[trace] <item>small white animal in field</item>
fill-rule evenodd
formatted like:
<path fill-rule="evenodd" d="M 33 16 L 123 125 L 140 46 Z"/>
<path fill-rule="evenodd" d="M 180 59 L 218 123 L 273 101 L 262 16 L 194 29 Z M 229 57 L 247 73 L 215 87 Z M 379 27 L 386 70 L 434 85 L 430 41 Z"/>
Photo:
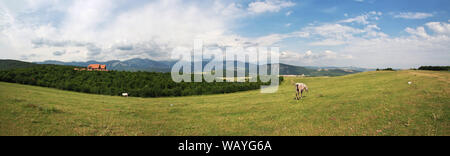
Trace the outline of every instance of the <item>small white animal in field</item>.
<path fill-rule="evenodd" d="M 296 98 L 298 101 L 300 95 L 300 99 L 302 99 L 302 95 L 304 91 L 308 91 L 308 88 L 306 84 L 302 83 L 295 83 L 296 91 Z"/>
<path fill-rule="evenodd" d="M 410 85 L 413 83 L 410 81 L 407 83 Z"/>
<path fill-rule="evenodd" d="M 128 93 L 122 93 L 123 98 L 124 97 L 128 97 Z"/>
<path fill-rule="evenodd" d="M 174 106 L 172 105 L 174 104 L 170 104 L 170 107 Z"/>

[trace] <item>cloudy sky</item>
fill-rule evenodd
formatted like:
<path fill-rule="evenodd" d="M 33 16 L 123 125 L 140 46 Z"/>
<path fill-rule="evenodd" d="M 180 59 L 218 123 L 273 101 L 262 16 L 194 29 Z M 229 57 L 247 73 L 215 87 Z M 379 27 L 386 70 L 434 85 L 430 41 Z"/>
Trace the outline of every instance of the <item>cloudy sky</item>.
<path fill-rule="evenodd" d="M 139 0 L 0 0 L 0 59 L 15 59 L 29 61 L 58 60 L 62 61 L 113 60 L 123 60 L 133 58 L 147 58 L 157 60 L 166 60 L 170 58 L 170 52 L 174 49 L 182 47 L 186 49 L 192 48 L 194 39 L 202 39 L 206 46 L 228 47 L 233 46 L 275 46 L 280 48 L 280 62 L 298 65 L 329 66 L 352 66 L 376 68 L 390 67 L 399 68 L 409 68 L 424 65 L 450 65 L 450 1 L 446 0 L 288 0 L 208 0 L 192 1 L 170 0 L 153 1 Z"/>

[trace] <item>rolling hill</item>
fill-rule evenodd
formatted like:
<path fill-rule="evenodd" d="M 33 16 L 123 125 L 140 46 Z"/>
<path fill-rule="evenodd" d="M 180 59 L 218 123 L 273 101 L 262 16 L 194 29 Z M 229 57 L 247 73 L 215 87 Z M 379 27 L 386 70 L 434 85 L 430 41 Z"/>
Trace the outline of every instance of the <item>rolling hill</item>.
<path fill-rule="evenodd" d="M 27 68 L 37 66 L 37 64 L 26 62 L 14 60 L 0 60 L 0 70 L 6 70 L 22 68 Z"/>
<path fill-rule="evenodd" d="M 0 81 L 40 86 L 87 93 L 119 96 L 123 93 L 128 93 L 129 96 L 140 97 L 152 97 L 175 96 L 204 95 L 211 94 L 228 93 L 241 91 L 258 89 L 262 85 L 268 85 L 270 82 L 261 82 L 261 79 L 256 82 L 245 82 L 223 83 L 222 77 L 216 79 L 216 81 L 209 83 L 205 81 L 197 83 L 186 83 L 188 82 L 177 83 L 172 80 L 171 73 L 149 72 L 140 72 L 118 71 L 101 72 L 79 71 L 74 70 L 74 66 L 53 65 L 44 64 L 34 67 L 12 70 L 0 71 Z M 192 74 L 189 78 L 195 77 Z M 283 77 L 278 80 L 282 81 Z"/>
<path fill-rule="evenodd" d="M 450 111 L 449 103 L 450 99 L 450 72 L 420 71 L 374 71 L 336 77 L 287 77 L 275 94 L 262 94 L 258 90 L 216 95 L 182 97 L 150 98 L 119 97 L 87 94 L 40 87 L 0 82 L 0 135 L 178 135 L 321 135 L 450 135 L 449 119 Z M 302 100 L 294 100 L 295 92 L 292 86 L 292 82 L 303 82 L 309 85 L 310 90 Z M 411 86 L 406 82 L 412 82 Z"/>

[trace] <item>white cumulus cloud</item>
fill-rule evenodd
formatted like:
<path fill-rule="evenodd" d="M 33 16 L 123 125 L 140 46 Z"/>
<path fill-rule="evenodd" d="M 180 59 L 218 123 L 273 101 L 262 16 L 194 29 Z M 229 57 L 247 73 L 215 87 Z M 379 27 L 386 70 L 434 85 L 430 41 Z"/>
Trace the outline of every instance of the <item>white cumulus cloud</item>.
<path fill-rule="evenodd" d="M 400 12 L 402 13 L 394 14 L 393 17 L 395 18 L 412 19 L 423 19 L 428 18 L 433 16 L 434 15 L 430 13 L 418 12 Z"/>
<path fill-rule="evenodd" d="M 264 0 L 266 1 L 261 1 L 251 2 L 248 6 L 248 11 L 251 13 L 256 13 L 273 12 L 277 12 L 284 8 L 289 7 L 295 6 L 295 3 L 291 2 L 292 1 L 276 0 Z"/>

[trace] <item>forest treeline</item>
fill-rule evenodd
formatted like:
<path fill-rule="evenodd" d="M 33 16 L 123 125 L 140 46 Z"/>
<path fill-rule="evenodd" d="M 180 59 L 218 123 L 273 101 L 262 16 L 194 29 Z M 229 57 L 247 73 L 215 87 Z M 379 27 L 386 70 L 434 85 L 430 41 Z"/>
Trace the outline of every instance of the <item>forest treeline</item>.
<path fill-rule="evenodd" d="M 450 66 L 422 66 L 417 69 L 421 70 L 425 70 L 440 71 L 450 71 Z"/>
<path fill-rule="evenodd" d="M 210 83 L 204 82 L 187 82 L 175 83 L 172 79 L 170 73 L 144 72 L 110 71 L 106 72 L 98 71 L 75 71 L 73 66 L 49 65 L 39 65 L 34 67 L 15 69 L 0 71 L 0 81 L 47 87 L 79 92 L 108 95 L 120 95 L 127 92 L 130 96 L 141 97 L 154 97 L 177 96 L 202 95 L 209 94 L 229 93 L 250 90 L 259 89 L 261 85 L 269 85 L 270 82 L 262 83 L 258 77 L 258 82 L 214 82 Z M 279 81 L 283 81 L 282 76 Z"/>

